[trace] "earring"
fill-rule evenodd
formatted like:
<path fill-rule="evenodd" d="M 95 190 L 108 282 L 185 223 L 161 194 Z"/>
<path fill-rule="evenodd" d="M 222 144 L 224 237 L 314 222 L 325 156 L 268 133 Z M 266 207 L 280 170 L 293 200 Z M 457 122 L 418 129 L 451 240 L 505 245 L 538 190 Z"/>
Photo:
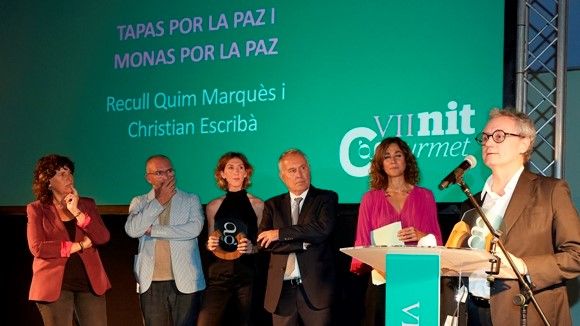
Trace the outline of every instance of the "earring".
<path fill-rule="evenodd" d="M 50 184 L 48 184 L 48 189 L 51 190 L 52 190 L 52 185 Z"/>

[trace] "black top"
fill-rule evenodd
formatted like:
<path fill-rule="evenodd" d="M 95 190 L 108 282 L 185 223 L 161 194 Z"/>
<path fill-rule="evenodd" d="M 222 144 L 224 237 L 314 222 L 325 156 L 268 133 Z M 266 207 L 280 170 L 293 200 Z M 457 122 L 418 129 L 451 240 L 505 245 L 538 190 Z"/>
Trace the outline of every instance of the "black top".
<path fill-rule="evenodd" d="M 222 232 L 219 246 L 226 251 L 233 251 L 237 250 L 237 244 L 236 235 L 242 231 L 255 246 L 257 237 L 257 217 L 245 190 L 234 192 L 227 192 L 225 197 L 216 213 L 214 228 Z M 245 273 L 255 270 L 253 255 L 248 255 L 244 254 L 240 258 L 231 261 L 227 260 L 223 260 L 214 256 L 209 272 L 210 279 L 219 275 L 223 278 L 225 273 L 229 275 L 236 274 L 240 277 L 239 273 L 249 275 Z"/>
<path fill-rule="evenodd" d="M 86 273 L 84 265 L 78 253 L 72 253 L 66 263 L 63 278 L 62 289 L 77 292 L 89 292 L 91 289 L 88 277 Z M 63 221 L 68 233 L 70 240 L 74 243 L 75 239 L 77 220 L 73 219 L 69 221 Z"/>
<path fill-rule="evenodd" d="M 237 248 L 237 243 L 234 238 L 238 233 L 243 232 L 255 245 L 257 236 L 257 217 L 249 199 L 246 190 L 241 190 L 237 192 L 227 192 L 225 198 L 221 204 L 215 216 L 215 229 L 220 230 L 223 235 L 220 241 L 220 246 L 227 251 L 235 251 Z"/>

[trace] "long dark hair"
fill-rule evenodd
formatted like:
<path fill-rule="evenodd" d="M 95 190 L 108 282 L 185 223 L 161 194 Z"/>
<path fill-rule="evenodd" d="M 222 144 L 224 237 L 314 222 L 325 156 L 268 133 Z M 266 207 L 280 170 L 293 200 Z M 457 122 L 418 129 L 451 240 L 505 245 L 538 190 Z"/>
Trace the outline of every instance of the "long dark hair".
<path fill-rule="evenodd" d="M 388 186 L 388 177 L 383 167 L 384 156 L 388 147 L 392 144 L 397 144 L 403 153 L 404 159 L 405 157 L 406 167 L 404 173 L 405 181 L 412 185 L 416 185 L 419 181 L 419 171 L 416 159 L 407 143 L 398 137 L 388 137 L 381 142 L 376 149 L 372 160 L 369 174 L 370 176 L 370 189 L 386 189 Z"/>

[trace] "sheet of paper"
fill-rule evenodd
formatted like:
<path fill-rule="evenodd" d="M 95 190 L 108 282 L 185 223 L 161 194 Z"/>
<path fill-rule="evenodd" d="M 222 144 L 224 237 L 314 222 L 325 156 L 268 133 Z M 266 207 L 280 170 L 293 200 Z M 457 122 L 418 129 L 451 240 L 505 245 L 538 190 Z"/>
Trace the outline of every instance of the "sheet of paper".
<path fill-rule="evenodd" d="M 398 239 L 397 232 L 402 229 L 401 222 L 397 220 L 397 222 L 392 223 L 376 229 L 371 231 L 371 241 L 372 245 L 379 246 L 399 246 L 397 245 L 403 246 L 405 243 Z"/>
<path fill-rule="evenodd" d="M 371 241 L 372 245 L 377 246 L 389 246 L 404 245 L 404 243 L 397 238 L 397 232 L 402 228 L 400 220 L 371 231 Z M 380 273 L 377 270 L 373 269 L 371 275 L 372 283 L 376 285 L 386 284 L 386 280 L 384 276 Z"/>

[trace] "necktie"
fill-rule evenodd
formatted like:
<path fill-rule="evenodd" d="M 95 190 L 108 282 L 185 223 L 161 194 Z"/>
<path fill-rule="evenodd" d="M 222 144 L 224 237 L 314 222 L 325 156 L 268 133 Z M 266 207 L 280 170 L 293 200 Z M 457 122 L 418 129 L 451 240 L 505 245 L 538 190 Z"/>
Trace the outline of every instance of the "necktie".
<path fill-rule="evenodd" d="M 300 210 L 300 204 L 303 198 L 301 197 L 296 197 L 292 203 L 291 211 L 292 223 L 293 225 L 297 224 L 299 216 Z M 285 272 L 285 276 L 287 277 L 291 275 L 295 268 L 296 262 L 296 256 L 294 253 L 290 253 L 288 257 L 287 264 Z"/>
<path fill-rule="evenodd" d="M 300 204 L 302 200 L 302 197 L 296 197 L 294 200 L 292 207 L 291 213 L 292 217 L 292 223 L 293 225 L 297 224 L 299 216 L 300 210 Z"/>

